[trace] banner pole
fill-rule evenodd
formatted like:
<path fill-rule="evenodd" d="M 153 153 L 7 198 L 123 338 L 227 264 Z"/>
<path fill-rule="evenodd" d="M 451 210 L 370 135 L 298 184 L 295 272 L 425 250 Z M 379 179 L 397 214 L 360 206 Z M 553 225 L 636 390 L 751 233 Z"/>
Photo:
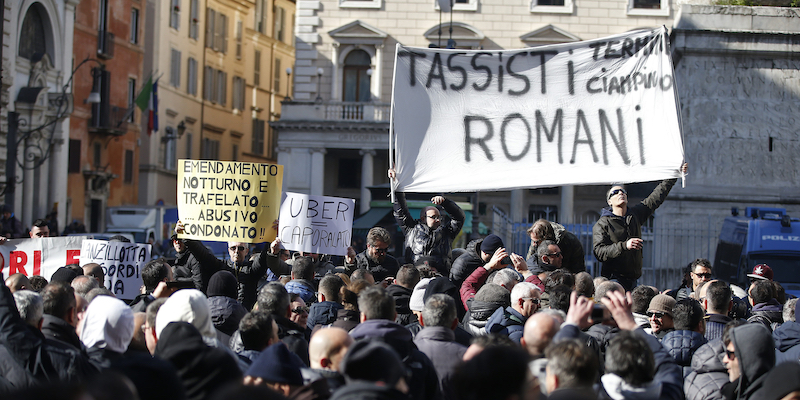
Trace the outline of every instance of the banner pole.
<path fill-rule="evenodd" d="M 395 60 L 393 68 L 392 93 L 390 107 L 389 144 L 388 148 L 389 154 L 389 166 L 393 169 L 395 168 L 394 155 L 394 147 L 395 141 L 393 125 L 394 125 L 395 97 L 396 74 L 398 59 L 397 55 L 401 46 L 400 43 L 396 43 Z M 394 179 L 390 179 L 390 198 L 392 203 L 394 204 L 396 200 L 395 196 L 396 174 Z"/>
<path fill-rule="evenodd" d="M 673 83 L 673 93 L 677 110 L 678 126 L 680 134 L 682 147 L 683 162 L 680 167 L 681 179 L 681 187 L 685 189 L 686 183 L 686 174 L 683 172 L 682 167 L 685 162 L 685 142 L 681 106 L 678 92 Z M 675 72 L 672 60 L 672 54 L 666 26 L 662 24 L 664 47 L 665 45 L 665 52 L 668 56 L 669 63 L 674 83 Z"/>

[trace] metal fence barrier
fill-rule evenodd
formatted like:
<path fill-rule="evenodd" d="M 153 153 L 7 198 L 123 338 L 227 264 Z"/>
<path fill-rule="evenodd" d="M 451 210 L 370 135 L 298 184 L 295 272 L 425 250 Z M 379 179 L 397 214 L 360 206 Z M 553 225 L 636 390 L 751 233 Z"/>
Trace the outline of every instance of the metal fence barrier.
<path fill-rule="evenodd" d="M 687 221 L 673 220 L 655 215 L 642 226 L 643 252 L 643 274 L 637 283 L 655 286 L 661 290 L 676 288 L 680 285 L 683 275 L 683 269 L 692 261 L 698 258 L 706 258 L 713 262 L 722 221 L 711 216 L 706 219 Z M 513 223 L 500 209 L 493 209 L 494 217 L 492 231 L 510 244 L 509 248 L 515 253 L 525 256 L 530 245 L 530 240 L 527 230 L 532 224 L 527 222 Z M 577 220 L 577 222 L 563 225 L 580 239 L 584 248 L 587 271 L 594 276 L 600 276 L 600 264 L 594 256 L 592 246 L 592 230 L 596 220 Z"/>

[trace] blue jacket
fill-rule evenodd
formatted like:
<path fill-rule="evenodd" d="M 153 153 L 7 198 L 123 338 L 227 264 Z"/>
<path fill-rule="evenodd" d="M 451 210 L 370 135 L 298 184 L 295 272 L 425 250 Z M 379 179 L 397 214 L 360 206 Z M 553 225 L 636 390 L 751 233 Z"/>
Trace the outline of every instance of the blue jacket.
<path fill-rule="evenodd" d="M 310 304 L 316 301 L 316 294 L 315 289 L 312 283 L 306 280 L 302 279 L 296 279 L 286 283 L 285 287 L 288 293 L 295 293 L 299 295 L 303 299 L 306 304 Z"/>
<path fill-rule="evenodd" d="M 776 353 L 776 364 L 783 362 L 792 361 L 797 362 L 800 358 L 800 323 L 793 321 L 787 321 L 777 328 L 772 334 L 775 341 Z"/>
<path fill-rule="evenodd" d="M 344 308 L 341 304 L 329 301 L 325 301 L 320 303 L 315 303 L 310 306 L 309 314 L 307 324 L 308 329 L 312 329 L 317 325 L 325 325 L 332 324 L 337 318 L 338 311 Z"/>
<path fill-rule="evenodd" d="M 666 334 L 660 343 L 670 355 L 683 370 L 683 377 L 686 378 L 693 370 L 691 366 L 692 357 L 698 348 L 707 342 L 706 337 L 698 332 L 687 330 L 675 330 Z"/>
<path fill-rule="evenodd" d="M 708 319 L 706 322 L 706 327 L 705 336 L 708 341 L 711 341 L 715 339 L 721 339 L 722 337 L 725 325 L 733 319 L 726 315 L 718 314 L 708 314 Z"/>
<path fill-rule="evenodd" d="M 500 333 L 508 335 L 510 339 L 514 340 L 516 343 L 520 343 L 523 333 L 525 323 L 527 319 L 510 306 L 503 308 L 498 308 L 487 321 L 486 328 L 487 333 Z"/>

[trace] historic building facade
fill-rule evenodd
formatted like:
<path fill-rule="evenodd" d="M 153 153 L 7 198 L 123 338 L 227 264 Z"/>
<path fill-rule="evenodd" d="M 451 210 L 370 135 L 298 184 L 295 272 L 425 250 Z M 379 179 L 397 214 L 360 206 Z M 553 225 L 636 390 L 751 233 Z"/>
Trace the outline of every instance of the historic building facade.
<path fill-rule="evenodd" d="M 297 29 L 297 58 L 293 101 L 286 103 L 281 120 L 273 125 L 278 131 L 278 162 L 286 166 L 285 190 L 357 198 L 362 213 L 368 210 L 371 198 L 368 186 L 387 184 L 389 109 L 395 45 L 447 47 L 450 40 L 455 41 L 451 47 L 467 49 L 511 49 L 597 38 L 637 28 L 670 25 L 677 5 L 667 0 L 621 0 L 576 2 L 569 0 L 456 0 L 451 13 L 440 13 L 438 3 L 432 0 L 298 0 Z M 530 220 L 542 217 L 564 221 L 572 220 L 574 216 L 591 218 L 599 215 L 603 190 L 592 187 L 563 187 L 509 192 L 481 193 L 479 201 L 489 213 L 515 221 Z"/>
<path fill-rule="evenodd" d="M 26 226 L 54 211 L 58 212 L 62 226 L 66 216 L 68 149 L 70 119 L 73 103 L 84 100 L 78 93 L 73 95 L 75 80 L 71 81 L 73 69 L 80 64 L 73 59 L 73 28 L 78 0 L 5 0 L 2 4 L 3 11 L 2 38 L 2 87 L 0 91 L 0 164 L 2 192 L 5 204 L 10 206 L 19 220 Z M 91 77 L 90 67 L 76 69 L 74 77 Z"/>
<path fill-rule="evenodd" d="M 146 3 L 147 31 L 153 36 L 146 38 L 145 74 L 158 78 L 159 113 L 159 130 L 149 133 L 144 127 L 140 136 L 142 153 L 138 202 L 142 205 L 176 204 L 177 159 L 209 159 L 233 161 L 276 162 L 274 135 L 268 123 L 280 117 L 281 102 L 290 92 L 290 76 L 285 70 L 294 64 L 294 26 L 295 2 L 288 0 L 150 0 Z"/>

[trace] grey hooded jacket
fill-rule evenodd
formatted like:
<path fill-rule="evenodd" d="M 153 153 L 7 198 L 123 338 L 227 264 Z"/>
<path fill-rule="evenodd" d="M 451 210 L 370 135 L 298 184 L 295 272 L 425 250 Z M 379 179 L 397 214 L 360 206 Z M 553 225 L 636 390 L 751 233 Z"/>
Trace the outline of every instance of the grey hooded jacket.
<path fill-rule="evenodd" d="M 729 376 L 722 360 L 724 355 L 725 348 L 721 339 L 716 339 L 699 347 L 692 357 L 691 364 L 693 371 L 686 378 L 684 382 L 684 392 L 686 396 L 686 400 L 720 400 L 725 398 L 720 392 L 720 389 L 729 382 Z"/>

